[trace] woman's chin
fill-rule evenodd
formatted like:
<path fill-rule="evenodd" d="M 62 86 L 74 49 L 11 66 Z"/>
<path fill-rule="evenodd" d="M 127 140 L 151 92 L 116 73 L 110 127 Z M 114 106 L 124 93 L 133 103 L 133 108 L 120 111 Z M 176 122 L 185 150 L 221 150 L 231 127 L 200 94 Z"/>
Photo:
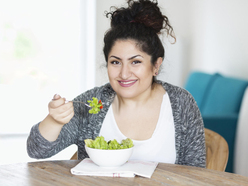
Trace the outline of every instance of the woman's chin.
<path fill-rule="evenodd" d="M 137 97 L 139 94 L 137 90 L 126 89 L 120 88 L 119 90 L 119 88 L 115 90 L 116 94 L 122 98 L 129 99 L 131 99 Z"/>

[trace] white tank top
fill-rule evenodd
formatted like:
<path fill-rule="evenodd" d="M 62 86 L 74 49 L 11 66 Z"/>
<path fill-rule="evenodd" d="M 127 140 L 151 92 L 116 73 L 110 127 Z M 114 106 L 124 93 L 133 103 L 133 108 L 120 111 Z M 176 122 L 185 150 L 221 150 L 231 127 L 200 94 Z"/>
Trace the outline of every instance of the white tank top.
<path fill-rule="evenodd" d="M 175 138 L 175 133 L 174 122 L 171 105 L 169 98 L 167 93 L 164 94 L 161 106 L 160 113 L 157 125 L 151 138 L 144 140 L 133 140 L 134 146 L 134 150 L 132 155 L 130 159 L 136 159 L 148 161 L 153 161 L 167 163 L 175 163 L 176 159 Z M 107 113 L 102 125 L 99 136 L 103 136 L 105 139 L 107 141 L 115 139 L 119 142 L 123 139 L 127 138 L 119 129 L 115 120 L 112 108 L 112 104 Z"/>

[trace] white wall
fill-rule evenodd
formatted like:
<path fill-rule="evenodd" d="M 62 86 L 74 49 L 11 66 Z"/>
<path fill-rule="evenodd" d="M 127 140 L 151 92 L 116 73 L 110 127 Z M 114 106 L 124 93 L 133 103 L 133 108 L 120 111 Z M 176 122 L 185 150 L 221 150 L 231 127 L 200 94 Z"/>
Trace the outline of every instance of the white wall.
<path fill-rule="evenodd" d="M 194 19 L 194 23 L 191 29 L 192 36 L 191 37 L 192 41 L 190 57 L 191 59 L 191 69 L 198 69 L 210 72 L 218 71 L 226 75 L 247 79 L 248 79 L 248 23 L 247 19 L 248 15 L 248 1 L 246 0 L 206 0 L 203 2 L 195 0 L 191 7 L 192 13 L 191 19 Z M 200 6 L 204 4 L 204 7 Z M 199 10 L 198 7 L 202 7 Z"/>
<path fill-rule="evenodd" d="M 190 19 L 189 9 L 191 4 L 187 1 L 183 0 L 158 0 L 158 4 L 163 14 L 168 17 L 177 39 L 175 44 L 171 44 L 169 38 L 164 37 L 163 39 L 165 50 L 165 57 L 162 68 L 164 68 L 158 78 L 165 81 L 179 86 L 183 86 L 185 80 L 188 75 L 190 59 L 189 60 L 190 52 L 190 39 L 189 37 L 191 20 Z"/>
<path fill-rule="evenodd" d="M 225 75 L 246 79 L 248 79 L 248 23 L 247 19 L 248 15 L 248 0 L 200 0 L 158 0 L 159 5 L 164 13 L 168 16 L 177 37 L 177 41 L 175 45 L 170 44 L 166 38 L 163 39 L 165 46 L 166 53 L 162 72 L 158 78 L 183 87 L 190 70 L 199 70 L 211 73 L 215 72 L 219 72 Z M 96 57 L 97 62 L 96 67 L 96 84 L 99 85 L 108 81 L 106 74 L 106 68 L 100 66 L 105 64 L 102 52 L 103 40 L 104 33 L 109 27 L 109 19 L 104 17 L 104 11 L 109 10 L 110 6 L 120 6 L 125 4 L 126 0 L 97 0 L 97 15 Z"/>

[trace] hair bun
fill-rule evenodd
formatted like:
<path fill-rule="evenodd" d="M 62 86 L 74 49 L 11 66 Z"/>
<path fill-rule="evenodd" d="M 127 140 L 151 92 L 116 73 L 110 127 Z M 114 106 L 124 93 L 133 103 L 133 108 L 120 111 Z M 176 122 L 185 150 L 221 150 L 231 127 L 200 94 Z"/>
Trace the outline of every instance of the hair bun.
<path fill-rule="evenodd" d="M 111 26 L 114 27 L 121 24 L 142 24 L 149 28 L 150 28 L 155 31 L 155 33 L 160 34 L 162 29 L 165 29 L 166 33 L 175 39 L 174 32 L 173 34 L 173 29 L 171 26 L 167 17 L 161 13 L 160 9 L 158 5 L 157 1 L 143 0 L 127 0 L 128 6 L 127 8 L 116 8 L 115 12 L 110 12 L 106 14 L 107 18 L 110 14 L 111 16 Z"/>
<path fill-rule="evenodd" d="M 130 22 L 137 23 L 141 23 L 148 27 L 152 28 L 157 33 L 161 33 L 159 32 L 163 29 L 164 21 L 164 17 L 160 11 L 159 7 L 157 6 L 157 2 L 153 2 L 146 0 L 140 0 L 139 2 L 135 2 L 130 0 L 128 2 L 130 10 L 134 16 L 132 21 Z"/>
<path fill-rule="evenodd" d="M 114 26 L 130 23 L 133 19 L 133 15 L 132 17 L 130 9 L 126 8 L 118 8 L 120 9 L 116 9 L 114 12 L 110 12 L 106 14 L 106 16 L 111 15 L 111 27 L 116 27 Z"/>

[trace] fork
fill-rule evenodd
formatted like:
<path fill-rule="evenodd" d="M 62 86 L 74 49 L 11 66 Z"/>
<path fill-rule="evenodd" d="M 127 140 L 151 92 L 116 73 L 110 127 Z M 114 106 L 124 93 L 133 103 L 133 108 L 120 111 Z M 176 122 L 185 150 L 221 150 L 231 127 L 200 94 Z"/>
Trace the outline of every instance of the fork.
<path fill-rule="evenodd" d="M 84 102 L 80 101 L 75 101 L 69 100 L 71 101 L 65 100 L 68 102 L 81 103 L 90 108 L 92 108 L 92 107 Z"/>
<path fill-rule="evenodd" d="M 66 100 L 65 99 L 66 104 L 68 102 L 81 103 L 90 108 L 92 108 L 92 107 L 84 102 L 80 101 Z M 57 99 L 52 99 L 54 101 Z"/>

